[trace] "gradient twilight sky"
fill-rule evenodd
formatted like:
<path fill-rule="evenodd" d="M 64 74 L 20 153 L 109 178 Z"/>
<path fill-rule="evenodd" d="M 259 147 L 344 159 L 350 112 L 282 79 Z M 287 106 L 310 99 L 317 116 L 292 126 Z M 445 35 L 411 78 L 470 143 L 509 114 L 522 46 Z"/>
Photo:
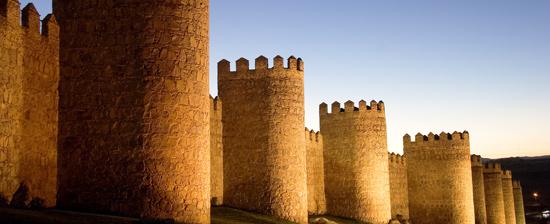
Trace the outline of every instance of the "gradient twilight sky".
<path fill-rule="evenodd" d="M 306 126 L 318 130 L 319 126 L 318 105 L 323 102 L 331 103 L 335 101 L 383 100 L 386 106 L 389 151 L 402 152 L 402 135 L 409 134 L 462 130 L 470 131 L 472 152 L 487 157 L 550 155 L 550 138 L 546 132 L 550 126 L 550 0 L 519 1 L 515 0 L 443 0 L 388 1 L 360 0 L 329 1 L 325 0 L 284 0 L 274 1 L 252 0 L 211 0 L 211 93 L 217 95 L 216 63 L 224 58 L 233 62 L 242 56 L 252 61 L 261 54 L 271 58 L 276 55 L 302 57 L 305 62 Z M 51 0 L 34 0 L 42 16 L 51 11 Z M 23 5 L 30 1 L 21 0 Z"/>

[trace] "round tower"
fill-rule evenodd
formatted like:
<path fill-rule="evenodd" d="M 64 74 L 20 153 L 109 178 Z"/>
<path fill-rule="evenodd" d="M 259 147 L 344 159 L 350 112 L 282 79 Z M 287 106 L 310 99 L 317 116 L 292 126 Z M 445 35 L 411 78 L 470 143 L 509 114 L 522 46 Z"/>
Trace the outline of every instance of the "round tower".
<path fill-rule="evenodd" d="M 419 133 L 415 137 L 415 141 L 411 141 L 411 137 L 405 134 L 404 141 L 404 151 L 407 158 L 408 172 L 409 206 L 411 222 L 417 224 L 445 223 L 448 224 L 475 224 L 475 219 L 471 165 L 470 156 L 470 150 L 469 135 L 467 131 L 462 133 L 456 132 L 449 134 L 444 132 L 439 135 L 430 134 L 426 136 Z"/>
<path fill-rule="evenodd" d="M 487 223 L 490 224 L 505 224 L 506 222 L 502 182 L 502 172 L 500 164 L 494 163 L 488 163 L 490 164 L 485 164 L 483 172 L 484 172 L 484 177 L 485 199 L 486 203 Z"/>
<path fill-rule="evenodd" d="M 474 201 L 475 219 L 475 224 L 487 224 L 485 197 L 485 192 L 483 176 L 483 166 L 481 156 L 477 155 L 471 155 L 472 176 Z"/>
<path fill-rule="evenodd" d="M 315 132 L 306 128 L 305 131 L 306 142 L 307 160 L 307 179 L 308 189 L 307 193 L 308 201 L 308 213 L 311 215 L 321 215 L 326 213 L 326 203 L 324 181 L 324 167 L 323 144 L 322 136 L 320 132 Z"/>
<path fill-rule="evenodd" d="M 255 69 L 249 68 L 249 61 L 243 58 L 239 59 L 236 63 L 236 71 L 231 71 L 229 61 L 221 60 L 218 64 L 219 95 L 225 101 L 222 112 L 223 126 L 224 205 L 253 211 L 278 217 L 287 220 L 299 223 L 307 223 L 308 217 L 306 162 L 306 154 L 304 128 L 304 65 L 303 60 L 289 57 L 286 67 L 283 58 L 279 56 L 275 57 L 273 67 L 268 67 L 268 59 L 262 56 L 255 59 Z"/>
<path fill-rule="evenodd" d="M 521 185 L 519 181 L 513 181 L 513 188 L 514 200 L 515 210 L 516 220 L 517 224 L 525 224 L 526 222 L 525 218 L 525 214 L 523 198 L 522 189 Z"/>
<path fill-rule="evenodd" d="M 211 177 L 211 204 L 215 206 L 219 206 L 223 204 L 223 155 L 222 132 L 222 100 L 218 97 L 214 98 L 210 97 L 210 151 L 211 149 L 210 155 L 211 165 L 210 169 Z"/>
<path fill-rule="evenodd" d="M 392 218 L 395 219 L 399 216 L 408 221 L 409 217 L 409 204 L 408 195 L 407 172 L 407 165 L 405 157 L 395 153 L 391 153 L 389 156 L 389 165 L 390 181 L 391 203 L 391 208 Z"/>
<path fill-rule="evenodd" d="M 513 193 L 512 172 L 508 170 L 502 172 L 502 187 L 504 204 L 505 210 L 506 224 L 516 224 L 515 215 L 514 195 Z"/>
<path fill-rule="evenodd" d="M 67 209 L 103 212 L 155 219 L 170 219 L 185 223 L 210 223 L 209 120 L 209 0 L 146 1 L 140 0 L 106 1 L 88 0 L 54 0 L 53 4 L 60 26 L 61 54 L 59 159 L 59 207 Z"/>
<path fill-rule="evenodd" d="M 362 221 L 376 224 L 387 223 L 391 218 L 391 214 L 389 172 L 385 110 L 383 102 L 371 101 L 370 106 L 364 101 L 360 101 L 358 107 L 354 107 L 354 102 L 347 101 L 344 108 L 340 108 L 340 103 L 334 101 L 330 114 L 326 103 L 320 104 L 320 128 L 323 136 L 325 163 L 325 188 L 328 214 L 356 219 Z"/>

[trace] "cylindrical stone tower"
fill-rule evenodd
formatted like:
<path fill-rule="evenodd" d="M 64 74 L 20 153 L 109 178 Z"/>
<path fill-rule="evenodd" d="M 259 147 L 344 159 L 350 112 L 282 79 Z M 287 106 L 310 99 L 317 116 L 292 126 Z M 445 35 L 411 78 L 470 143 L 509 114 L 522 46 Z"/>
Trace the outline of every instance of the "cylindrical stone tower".
<path fill-rule="evenodd" d="M 268 69 L 268 59 L 262 56 L 255 60 L 255 69 L 250 69 L 248 60 L 241 58 L 236 62 L 236 71 L 231 71 L 229 61 L 221 60 L 218 64 L 219 95 L 224 102 L 222 113 L 223 127 L 224 205 L 254 211 L 299 223 L 307 223 L 308 217 L 306 162 L 306 154 L 304 130 L 304 65 L 302 60 L 292 57 L 288 58 L 288 66 L 284 66 L 284 59 L 279 56 L 275 57 L 273 67 Z"/>
<path fill-rule="evenodd" d="M 524 204 L 523 200 L 522 189 L 521 185 L 519 181 L 513 181 L 513 188 L 515 211 L 516 219 L 516 223 L 519 224 L 524 224 L 526 223 L 525 216 Z"/>
<path fill-rule="evenodd" d="M 476 224 L 486 224 L 487 222 L 486 210 L 485 197 L 485 193 L 483 175 L 483 166 L 481 156 L 477 155 L 471 155 L 472 172 L 472 176 L 474 199 L 475 221 Z"/>
<path fill-rule="evenodd" d="M 312 129 L 311 131 L 306 128 L 305 131 L 306 142 L 307 158 L 307 178 L 308 190 L 307 194 L 308 200 L 308 213 L 311 215 L 321 215 L 326 213 L 326 203 L 324 181 L 324 167 L 323 144 L 323 140 L 322 136 L 320 132 L 314 132 Z"/>
<path fill-rule="evenodd" d="M 210 101 L 210 144 L 211 156 L 210 160 L 211 168 L 210 166 L 211 180 L 211 204 L 215 206 L 219 206 L 223 204 L 223 155 L 222 132 L 222 102 L 219 97 L 213 98 L 211 96 Z"/>
<path fill-rule="evenodd" d="M 405 135 L 404 140 L 404 150 L 407 161 L 408 170 L 409 208 L 411 222 L 417 224 L 432 224 L 436 223 L 455 224 L 475 224 L 475 219 L 470 152 L 469 136 L 468 132 L 448 134 L 443 132 L 439 135 L 435 135 L 431 133 L 427 136 L 420 134 L 416 134 L 414 143 L 409 135 Z"/>
<path fill-rule="evenodd" d="M 156 219 L 173 219 L 177 222 L 190 223 L 209 223 L 210 206 L 209 141 L 209 0 L 131 0 L 109 1 L 85 0 L 53 0 L 54 11 L 57 15 L 61 29 L 61 75 L 60 84 L 59 183 L 58 206 L 65 209 L 103 212 Z"/>
<path fill-rule="evenodd" d="M 516 224 L 515 215 L 514 197 L 513 190 L 512 176 L 512 172 L 508 170 L 502 172 L 502 187 L 504 203 L 505 210 L 506 224 Z"/>
<path fill-rule="evenodd" d="M 397 216 L 401 216 L 401 219 L 409 220 L 409 208 L 407 176 L 407 165 L 405 157 L 395 153 L 391 153 L 389 156 L 389 165 L 390 181 L 391 203 L 391 211 L 393 219 L 400 218 Z"/>
<path fill-rule="evenodd" d="M 502 172 L 500 164 L 493 163 L 489 163 L 484 165 L 484 178 L 485 200 L 486 204 L 487 224 L 505 224 L 506 220 L 504 206 L 503 192 L 502 183 Z"/>
<path fill-rule="evenodd" d="M 368 107 L 366 101 L 360 101 L 358 107 L 354 107 L 354 102 L 349 101 L 345 103 L 345 108 L 340 108 L 340 103 L 336 102 L 332 104 L 332 109 L 329 114 L 327 104 L 323 103 L 320 106 L 320 128 L 323 135 L 324 146 L 325 188 L 328 214 L 356 219 L 365 222 L 377 224 L 387 223 L 391 216 L 388 155 L 385 110 L 383 102 L 372 101 Z"/>

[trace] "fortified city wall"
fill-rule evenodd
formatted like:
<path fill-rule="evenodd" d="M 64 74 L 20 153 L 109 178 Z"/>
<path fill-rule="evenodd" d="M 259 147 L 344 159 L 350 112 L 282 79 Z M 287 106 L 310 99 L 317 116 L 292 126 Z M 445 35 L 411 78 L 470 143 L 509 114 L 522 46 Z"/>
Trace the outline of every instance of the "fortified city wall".
<path fill-rule="evenodd" d="M 512 172 L 508 170 L 503 170 L 501 175 L 502 179 L 502 186 L 504 205 L 506 221 L 506 224 L 516 224 L 515 215 L 514 195 L 513 193 Z"/>
<path fill-rule="evenodd" d="M 302 60 L 294 57 L 289 57 L 286 67 L 282 57 L 278 56 L 274 58 L 272 67 L 268 67 L 268 59 L 262 56 L 255 59 L 255 69 L 250 69 L 248 60 L 241 58 L 236 63 L 236 71 L 231 71 L 229 61 L 223 60 L 218 63 L 218 86 L 219 94 L 224 103 L 222 112 L 223 122 L 224 204 L 233 207 L 254 211 L 299 223 L 307 223 L 308 219 L 306 152 L 304 129 L 304 64 Z"/>
<path fill-rule="evenodd" d="M 363 99 L 356 108 L 351 100 L 346 102 L 344 108 L 340 108 L 340 103 L 334 101 L 330 114 L 326 103 L 320 104 L 320 125 L 323 136 L 325 163 L 325 188 L 327 204 L 327 212 L 332 215 L 356 219 L 365 222 L 377 224 L 386 224 L 391 217 L 390 188 L 385 110 L 383 102 L 371 101 L 369 106 Z"/>
<path fill-rule="evenodd" d="M 519 224 L 525 224 L 526 222 L 525 217 L 525 213 L 523 197 L 521 183 L 518 181 L 513 181 L 513 185 L 514 203 L 515 207 L 516 223 Z"/>
<path fill-rule="evenodd" d="M 406 158 L 400 154 L 390 153 L 389 156 L 390 190 L 391 204 L 391 215 L 395 220 L 399 215 L 404 219 L 409 219 L 409 207 L 407 175 L 407 165 Z"/>
<path fill-rule="evenodd" d="M 154 219 L 170 219 L 185 223 L 210 223 L 210 203 L 209 88 L 209 0 L 199 0 L 146 1 L 140 0 L 108 1 L 86 0 L 53 0 L 53 8 L 61 28 L 60 37 L 61 44 L 60 57 L 61 62 L 59 131 L 59 186 L 58 207 L 65 209 L 107 213 Z"/>
<path fill-rule="evenodd" d="M 468 132 L 459 133 L 455 132 L 452 134 L 443 132 L 439 136 L 432 133 L 426 136 L 419 133 L 415 136 L 415 140 L 411 142 L 411 138 L 408 134 L 404 136 L 404 155 L 407 159 L 408 171 L 409 206 L 411 222 L 417 224 L 431 224 L 435 223 L 458 224 L 475 224 L 472 177 L 470 155 L 470 145 Z"/>
<path fill-rule="evenodd" d="M 0 72 L 0 98 L 0 120 L 2 124 L 0 128 L 0 193 L 9 198 L 21 184 L 30 189 L 30 196 L 44 200 L 44 206 L 52 207 L 56 205 L 57 179 L 57 144 L 58 94 L 57 90 L 59 75 L 59 30 L 55 17 L 51 14 L 46 16 L 41 24 L 39 15 L 33 4 L 28 4 L 21 12 L 19 0 L 2 0 L 0 4 Z"/>
<path fill-rule="evenodd" d="M 326 205 L 324 175 L 323 139 L 321 133 L 306 129 L 305 130 L 306 145 L 307 157 L 307 183 L 308 187 L 307 191 L 308 203 L 308 213 L 311 215 L 318 215 L 326 213 Z"/>

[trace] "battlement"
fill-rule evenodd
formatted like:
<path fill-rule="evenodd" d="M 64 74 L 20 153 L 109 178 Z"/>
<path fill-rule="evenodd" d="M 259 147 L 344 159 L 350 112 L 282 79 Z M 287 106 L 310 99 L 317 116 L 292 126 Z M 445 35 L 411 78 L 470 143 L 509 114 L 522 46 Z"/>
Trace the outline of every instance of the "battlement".
<path fill-rule="evenodd" d="M 40 20 L 40 15 L 37 10 L 33 3 L 29 3 L 20 11 L 20 4 L 18 0 L 0 0 L 0 19 L 6 19 L 8 23 L 13 24 L 21 24 L 22 28 L 26 31 L 25 33 L 29 35 L 41 35 L 44 37 L 53 37 L 58 38 L 59 34 L 59 27 L 55 18 L 54 14 L 49 14 L 45 17 L 43 21 Z"/>
<path fill-rule="evenodd" d="M 279 71 L 283 70 L 294 71 L 304 71 L 304 61 L 300 58 L 295 58 L 294 56 L 290 56 L 287 60 L 286 67 L 284 64 L 284 58 L 280 56 L 276 56 L 273 60 L 273 66 L 269 67 L 268 57 L 260 56 L 255 59 L 255 68 L 251 70 L 249 60 L 241 58 L 236 61 L 236 69 L 231 71 L 231 64 L 228 60 L 224 59 L 218 62 L 218 73 L 221 74 L 233 75 L 253 73 L 257 71 Z"/>
<path fill-rule="evenodd" d="M 519 189 L 523 187 L 521 187 L 521 182 L 519 180 L 515 180 L 511 183 L 513 184 L 513 188 Z"/>
<path fill-rule="evenodd" d="M 365 100 L 361 100 L 356 108 L 354 101 L 348 101 L 344 103 L 344 107 L 342 108 L 340 103 L 336 101 L 332 103 L 330 114 L 328 110 L 328 105 L 324 102 L 319 105 L 319 111 L 320 115 L 335 114 L 345 113 L 358 112 L 384 112 L 385 110 L 384 102 L 382 101 L 377 102 L 374 100 L 371 101 L 369 106 Z"/>
<path fill-rule="evenodd" d="M 414 144 L 431 143 L 435 142 L 452 141 L 456 141 L 465 142 L 469 141 L 469 135 L 468 131 L 460 132 L 456 132 L 456 131 L 451 134 L 451 133 L 442 132 L 438 135 L 431 133 L 427 134 L 429 135 L 424 135 L 420 133 L 417 134 L 414 141 L 411 140 L 411 136 L 407 134 L 403 137 L 403 140 L 404 144 Z"/>
<path fill-rule="evenodd" d="M 211 110 L 216 111 L 221 111 L 222 109 L 222 103 L 221 99 L 217 96 L 215 98 L 210 95 L 210 106 Z"/>
<path fill-rule="evenodd" d="M 488 163 L 484 164 L 484 173 L 502 173 L 501 165 L 498 163 Z"/>
<path fill-rule="evenodd" d="M 402 155 L 398 154 L 391 152 L 393 153 L 388 153 L 389 162 L 391 163 L 398 164 L 406 164 L 406 157 Z"/>
<path fill-rule="evenodd" d="M 306 140 L 308 140 L 312 142 L 317 142 L 322 141 L 322 136 L 320 132 L 319 131 L 315 132 L 314 130 L 310 130 L 307 128 L 305 128 L 305 132 Z"/>
<path fill-rule="evenodd" d="M 471 155 L 471 161 L 472 167 L 483 167 L 482 158 L 480 155 Z"/>
<path fill-rule="evenodd" d="M 502 173 L 502 178 L 505 179 L 512 179 L 512 171 L 508 170 L 503 170 Z"/>

